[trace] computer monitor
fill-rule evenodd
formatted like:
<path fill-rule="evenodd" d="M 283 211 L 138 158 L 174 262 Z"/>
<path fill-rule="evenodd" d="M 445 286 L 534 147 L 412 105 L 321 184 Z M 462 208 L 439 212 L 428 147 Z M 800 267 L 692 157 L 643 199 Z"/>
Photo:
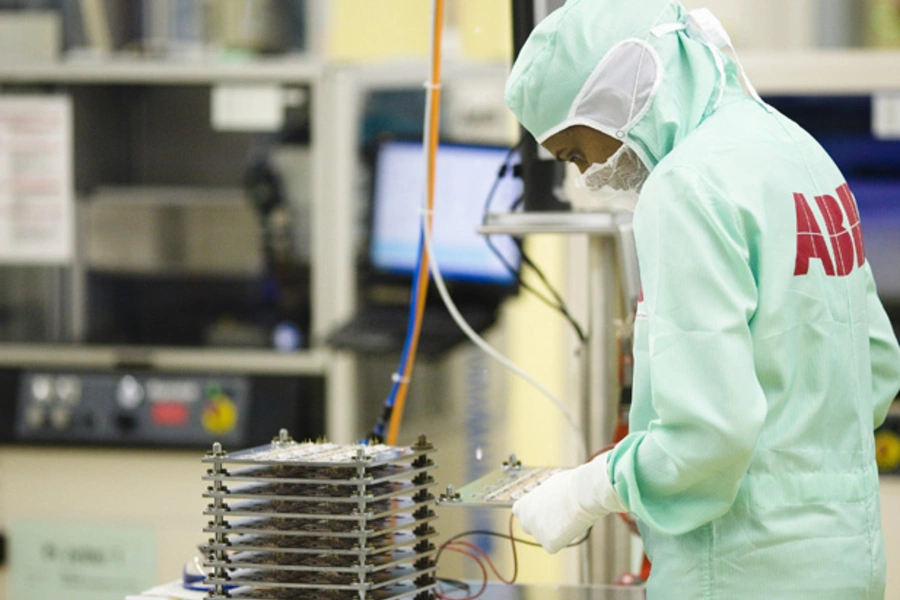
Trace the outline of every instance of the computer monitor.
<path fill-rule="evenodd" d="M 516 278 L 491 251 L 484 236 L 476 231 L 483 220 L 485 202 L 509 153 L 508 148 L 449 144 L 441 144 L 438 151 L 435 187 L 433 233 L 434 252 L 442 275 L 449 282 L 491 284 L 502 287 L 515 288 Z M 392 140 L 380 144 L 376 157 L 369 248 L 369 262 L 374 271 L 394 275 L 412 275 L 415 268 L 420 235 L 421 216 L 425 186 L 424 155 L 421 143 Z M 491 212 L 509 212 L 522 193 L 521 180 L 508 173 L 499 181 L 491 202 Z M 495 235 L 490 240 L 510 265 L 517 271 L 520 261 L 519 252 L 512 239 L 504 235 Z M 508 164 L 515 165 L 519 158 L 513 154 Z"/>

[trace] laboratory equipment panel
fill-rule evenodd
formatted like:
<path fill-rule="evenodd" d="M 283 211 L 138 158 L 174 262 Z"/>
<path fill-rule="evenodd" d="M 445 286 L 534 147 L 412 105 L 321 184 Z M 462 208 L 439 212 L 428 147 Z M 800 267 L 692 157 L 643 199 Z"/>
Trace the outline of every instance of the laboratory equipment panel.
<path fill-rule="evenodd" d="M 318 378 L 249 376 L 209 373 L 170 373 L 154 371 L 22 369 L 0 372 L 0 411 L 8 417 L 0 421 L 0 443 L 169 448 L 202 448 L 215 441 L 231 445 L 250 445 L 268 441 L 280 425 L 288 424 L 305 440 L 324 436 L 324 386 Z"/>

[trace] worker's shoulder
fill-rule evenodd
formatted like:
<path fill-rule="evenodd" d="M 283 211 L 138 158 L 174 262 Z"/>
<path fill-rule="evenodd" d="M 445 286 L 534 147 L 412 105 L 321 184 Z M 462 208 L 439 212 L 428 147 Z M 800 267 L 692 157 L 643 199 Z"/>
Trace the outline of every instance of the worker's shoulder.
<path fill-rule="evenodd" d="M 646 204 L 660 203 L 658 211 L 682 211 L 689 204 L 692 210 L 712 214 L 726 215 L 734 209 L 733 204 L 751 201 L 746 194 L 747 182 L 760 180 L 777 168 L 778 156 L 785 153 L 784 142 L 770 126 L 758 127 L 746 127 L 739 114 L 730 113 L 723 119 L 720 114 L 714 115 L 686 136 L 655 166 L 642 191 L 641 200 Z"/>
<path fill-rule="evenodd" d="M 740 166 L 744 169 L 766 168 L 773 163 L 777 163 L 782 155 L 792 153 L 792 148 L 805 141 L 805 136 L 798 136 L 799 132 L 788 132 L 788 126 L 781 115 L 769 113 L 755 102 L 748 100 L 727 105 L 709 117 L 682 139 L 663 160 L 669 168 L 686 167 L 703 170 L 714 170 L 730 169 Z"/>
<path fill-rule="evenodd" d="M 744 195 L 749 191 L 747 183 L 753 182 L 752 188 L 764 187 L 772 182 L 795 179 L 798 173 L 806 173 L 806 167 L 826 159 L 825 151 L 801 128 L 776 112 L 769 112 L 753 101 L 735 103 L 719 110 L 681 140 L 654 168 L 652 178 L 670 186 L 692 181 L 695 187 L 705 187 L 724 196 Z"/>

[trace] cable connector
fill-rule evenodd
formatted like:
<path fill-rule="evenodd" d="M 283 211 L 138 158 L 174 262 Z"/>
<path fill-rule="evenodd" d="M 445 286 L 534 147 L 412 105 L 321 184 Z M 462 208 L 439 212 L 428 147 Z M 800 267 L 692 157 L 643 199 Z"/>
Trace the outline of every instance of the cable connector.
<path fill-rule="evenodd" d="M 410 383 L 410 378 L 407 376 L 403 376 L 396 372 L 391 375 L 392 381 L 396 383 L 406 384 Z"/>

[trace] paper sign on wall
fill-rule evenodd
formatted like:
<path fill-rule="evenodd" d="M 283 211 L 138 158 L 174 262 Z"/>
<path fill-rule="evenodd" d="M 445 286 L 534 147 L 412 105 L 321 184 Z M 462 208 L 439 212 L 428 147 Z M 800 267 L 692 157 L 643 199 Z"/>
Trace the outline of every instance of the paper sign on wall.
<path fill-rule="evenodd" d="M 72 108 L 70 98 L 63 96 L 28 96 L 0 95 L 0 263 L 23 264 L 66 264 L 74 257 L 73 133 Z"/>
<path fill-rule="evenodd" d="M 900 93 L 896 92 L 878 92 L 873 95 L 872 102 L 872 127 L 874 136 L 878 139 L 883 140 L 900 140 Z"/>
<path fill-rule="evenodd" d="M 19 600 L 117 600 L 153 586 L 156 575 L 156 536 L 150 527 L 34 522 L 12 523 L 9 529 L 9 559 L 10 597 Z"/>

